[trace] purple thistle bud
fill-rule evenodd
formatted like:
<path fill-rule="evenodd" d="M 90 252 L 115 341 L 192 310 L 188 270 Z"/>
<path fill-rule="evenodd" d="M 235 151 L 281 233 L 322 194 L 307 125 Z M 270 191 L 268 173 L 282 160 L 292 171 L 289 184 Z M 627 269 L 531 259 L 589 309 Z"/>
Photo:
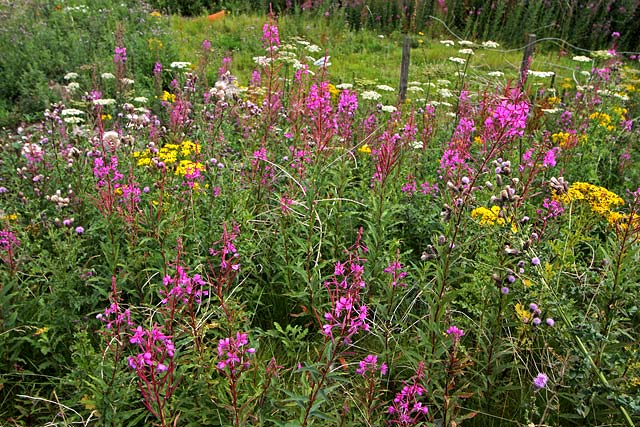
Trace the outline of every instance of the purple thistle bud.
<path fill-rule="evenodd" d="M 83 234 L 85 230 L 82 226 L 79 226 L 75 228 L 75 232 L 80 235 L 81 234 Z"/>
<path fill-rule="evenodd" d="M 538 257 L 534 257 L 533 259 L 532 257 L 531 263 L 536 266 L 540 265 L 540 259 Z"/>
<path fill-rule="evenodd" d="M 543 388 L 547 385 L 548 379 L 547 375 L 543 374 L 544 373 L 539 373 L 533 382 L 534 386 L 537 390 L 539 390 Z"/>
<path fill-rule="evenodd" d="M 555 324 L 555 322 L 553 318 L 547 318 L 546 320 L 546 324 L 551 327 L 553 327 Z"/>
<path fill-rule="evenodd" d="M 510 291 L 508 287 L 505 286 L 501 288 L 501 292 L 503 295 L 507 295 L 509 292 Z"/>

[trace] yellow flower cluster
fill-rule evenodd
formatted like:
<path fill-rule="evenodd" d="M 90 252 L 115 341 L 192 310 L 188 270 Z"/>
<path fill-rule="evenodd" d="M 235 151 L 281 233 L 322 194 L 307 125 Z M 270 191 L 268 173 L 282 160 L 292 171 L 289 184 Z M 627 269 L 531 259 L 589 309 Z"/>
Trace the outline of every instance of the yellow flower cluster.
<path fill-rule="evenodd" d="M 156 156 L 158 160 L 163 162 L 168 166 L 172 165 L 177 163 L 175 174 L 183 176 L 188 173 L 192 173 L 196 170 L 205 171 L 205 166 L 198 162 L 194 162 L 185 158 L 195 154 L 199 154 L 201 150 L 201 145 L 188 140 L 184 140 L 181 144 L 165 144 L 158 152 Z M 133 157 L 137 159 L 137 166 L 147 166 L 151 164 L 152 155 L 149 149 L 141 151 L 137 151 L 133 153 Z M 181 158 L 178 164 L 178 158 Z"/>
<path fill-rule="evenodd" d="M 372 150 L 368 144 L 363 144 L 359 149 L 358 147 L 358 151 L 365 154 L 371 154 L 372 152 Z"/>
<path fill-rule="evenodd" d="M 331 97 L 333 100 L 337 99 L 337 98 L 341 91 L 334 85 L 330 83 L 328 85 L 328 89 L 331 95 Z"/>
<path fill-rule="evenodd" d="M 521 321 L 525 323 L 529 323 L 532 320 L 533 314 L 529 309 L 524 307 L 522 304 L 518 303 L 515 306 L 515 310 L 516 314 Z"/>
<path fill-rule="evenodd" d="M 163 94 L 161 99 L 164 101 L 167 101 L 172 103 L 175 102 L 176 96 L 175 94 L 172 94 L 166 91 L 163 91 Z"/>
<path fill-rule="evenodd" d="M 574 133 L 564 132 L 560 132 L 552 134 L 552 141 L 557 145 L 564 149 L 575 147 L 579 142 L 583 144 L 587 141 L 588 136 L 584 134 L 578 135 Z"/>
<path fill-rule="evenodd" d="M 471 215 L 472 219 L 479 219 L 479 224 L 484 226 L 497 224 L 503 226 L 510 223 L 512 232 L 515 233 L 517 232 L 517 226 L 512 218 L 506 218 L 500 215 L 501 213 L 501 209 L 498 205 L 493 205 L 490 209 L 485 207 L 479 207 L 472 210 Z"/>
<path fill-rule="evenodd" d="M 565 204 L 571 203 L 575 201 L 584 201 L 588 203 L 592 211 L 607 219 L 609 223 L 614 224 L 624 219 L 625 215 L 617 212 L 611 211 L 612 207 L 624 205 L 624 200 L 616 194 L 602 187 L 584 182 L 575 182 L 569 188 L 567 193 L 557 196 L 558 200 Z"/>
<path fill-rule="evenodd" d="M 588 117 L 592 120 L 597 121 L 599 126 L 605 128 L 609 131 L 611 131 L 615 130 L 615 126 L 611 124 L 611 117 L 609 114 L 605 113 L 598 112 L 594 112 Z"/>

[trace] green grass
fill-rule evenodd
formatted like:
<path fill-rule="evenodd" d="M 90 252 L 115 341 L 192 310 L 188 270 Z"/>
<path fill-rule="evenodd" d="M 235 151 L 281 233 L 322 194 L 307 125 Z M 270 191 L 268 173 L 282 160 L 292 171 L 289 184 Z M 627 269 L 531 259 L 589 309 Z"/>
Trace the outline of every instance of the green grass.
<path fill-rule="evenodd" d="M 336 19 L 324 21 L 299 15 L 281 17 L 278 21 L 281 39 L 284 44 L 293 37 L 301 37 L 321 47 L 324 52 L 331 56 L 330 81 L 336 84 L 346 82 L 353 83 L 355 79 L 363 79 L 398 87 L 403 34 L 396 32 L 389 34 L 380 34 L 370 30 L 350 31 L 342 20 Z M 245 84 L 254 68 L 253 57 L 264 54 L 261 42 L 262 28 L 266 17 L 255 15 L 227 15 L 224 19 L 209 23 L 206 16 L 193 18 L 171 17 L 171 26 L 175 32 L 180 55 L 184 60 L 196 63 L 201 42 L 206 38 L 212 42 L 217 58 L 211 66 L 213 73 L 222 57 L 230 54 L 233 59 L 232 71 L 238 76 L 241 84 Z M 431 39 L 420 34 L 412 34 L 413 44 L 409 79 L 425 82 L 434 79 L 454 79 L 459 67 L 448 59 L 452 56 L 463 56 L 458 53 L 460 46 L 451 47 L 441 44 L 439 39 Z M 467 72 L 468 78 L 481 82 L 486 81 L 488 71 L 503 71 L 507 80 L 516 80 L 518 76 L 523 53 L 519 50 L 511 50 L 474 48 L 475 54 L 471 59 Z M 554 82 L 558 83 L 565 78 L 572 78 L 573 72 L 581 66 L 570 59 L 576 52 L 561 56 L 555 46 L 543 41 L 534 56 L 530 69 L 539 71 L 554 70 L 558 73 Z M 582 65 L 583 70 L 590 69 L 590 64 Z"/>

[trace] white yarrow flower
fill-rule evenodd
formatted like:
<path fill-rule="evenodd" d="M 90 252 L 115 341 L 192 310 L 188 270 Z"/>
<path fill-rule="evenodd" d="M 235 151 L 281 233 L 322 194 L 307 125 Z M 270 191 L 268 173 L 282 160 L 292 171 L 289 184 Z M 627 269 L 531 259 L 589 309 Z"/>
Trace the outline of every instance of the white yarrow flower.
<path fill-rule="evenodd" d="M 593 60 L 589 57 L 585 56 L 575 56 L 572 58 L 574 61 L 581 62 L 590 62 Z"/>
<path fill-rule="evenodd" d="M 353 88 L 353 84 L 349 83 L 342 83 L 338 85 L 337 84 L 336 88 L 342 90 L 349 90 Z"/>
<path fill-rule="evenodd" d="M 379 90 L 389 92 L 394 92 L 395 90 L 394 88 L 387 85 L 378 85 L 375 87 Z"/>
<path fill-rule="evenodd" d="M 441 40 L 440 43 L 446 46 L 454 46 L 455 44 L 456 43 L 452 40 Z"/>
<path fill-rule="evenodd" d="M 397 111 L 397 109 L 395 106 L 389 105 L 385 105 L 381 107 L 381 110 L 387 112 L 392 113 Z"/>
<path fill-rule="evenodd" d="M 188 67 L 192 64 L 189 62 L 185 62 L 175 61 L 177 62 L 172 62 L 170 65 L 171 68 L 178 69 L 183 69 Z"/>
<path fill-rule="evenodd" d="M 369 100 L 378 100 L 381 98 L 381 94 L 377 93 L 379 92 L 371 91 L 364 91 L 366 92 L 362 92 L 361 95 L 362 99 Z"/>
<path fill-rule="evenodd" d="M 71 108 L 67 109 L 63 109 L 60 114 L 62 115 L 60 116 L 73 116 L 84 115 L 85 113 L 86 112 L 77 109 Z"/>
<path fill-rule="evenodd" d="M 482 46 L 486 48 L 497 48 L 500 46 L 497 42 L 491 41 L 490 40 L 482 43 Z"/>
<path fill-rule="evenodd" d="M 528 75 L 530 75 L 534 77 L 542 78 L 546 78 L 551 77 L 555 75 L 555 72 L 551 71 L 540 71 L 528 70 Z"/>
<path fill-rule="evenodd" d="M 463 64 L 462 65 L 466 63 L 466 61 L 464 58 L 454 57 L 448 57 L 449 61 L 459 64 Z"/>
<path fill-rule="evenodd" d="M 474 51 L 473 50 L 469 48 L 464 48 L 466 49 L 460 49 L 458 52 L 463 55 L 474 55 Z"/>
<path fill-rule="evenodd" d="M 111 73 L 106 72 L 101 74 L 101 78 L 105 80 L 110 80 L 115 79 L 115 75 L 114 75 Z"/>
<path fill-rule="evenodd" d="M 487 73 L 487 75 L 491 77 L 500 77 L 504 76 L 504 73 L 500 71 L 492 71 Z"/>
<path fill-rule="evenodd" d="M 74 72 L 70 72 L 66 74 L 65 73 L 64 79 L 67 80 L 74 80 L 80 76 L 76 73 Z"/>
<path fill-rule="evenodd" d="M 116 101 L 115 99 L 107 98 L 100 98 L 102 99 L 97 99 L 93 100 L 93 104 L 95 105 L 102 106 L 108 106 L 113 105 L 117 102 Z"/>

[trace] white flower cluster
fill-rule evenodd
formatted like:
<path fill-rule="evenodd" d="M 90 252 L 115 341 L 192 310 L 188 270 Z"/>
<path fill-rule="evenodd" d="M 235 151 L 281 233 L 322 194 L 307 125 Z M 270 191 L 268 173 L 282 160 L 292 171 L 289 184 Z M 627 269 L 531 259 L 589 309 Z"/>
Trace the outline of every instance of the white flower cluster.
<path fill-rule="evenodd" d="M 539 78 L 547 78 L 551 77 L 555 75 L 555 72 L 551 71 L 540 71 L 528 70 L 528 75 Z"/>
<path fill-rule="evenodd" d="M 482 46 L 486 48 L 497 48 L 500 46 L 497 42 L 491 41 L 490 40 L 482 43 Z"/>
<path fill-rule="evenodd" d="M 377 92 L 373 91 L 364 91 L 366 92 L 362 92 L 361 95 L 362 99 L 369 100 L 378 100 L 380 99 L 382 95 Z"/>
<path fill-rule="evenodd" d="M 394 88 L 387 85 L 378 85 L 375 87 L 379 90 L 389 92 L 394 92 L 395 90 Z"/>
<path fill-rule="evenodd" d="M 172 62 L 170 65 L 171 68 L 178 69 L 184 69 L 190 66 L 192 64 L 189 62 Z"/>
<path fill-rule="evenodd" d="M 581 62 L 590 62 L 593 60 L 589 57 L 585 56 L 575 56 L 572 58 L 574 61 Z"/>

